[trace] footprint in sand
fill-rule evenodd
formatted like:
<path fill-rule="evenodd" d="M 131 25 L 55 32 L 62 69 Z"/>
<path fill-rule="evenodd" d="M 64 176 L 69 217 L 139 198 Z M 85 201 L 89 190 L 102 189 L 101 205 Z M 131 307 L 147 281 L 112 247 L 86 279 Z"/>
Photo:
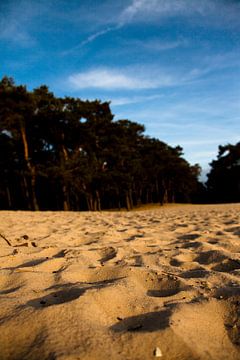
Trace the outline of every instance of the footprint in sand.
<path fill-rule="evenodd" d="M 217 231 L 214 233 L 218 236 L 226 235 L 225 234 L 225 232 L 221 231 Z"/>
<path fill-rule="evenodd" d="M 41 259 L 37 259 L 29 261 L 17 266 L 17 267 L 14 268 L 17 269 L 28 267 L 34 267 L 43 263 L 49 260 L 45 258 L 39 258 Z"/>
<path fill-rule="evenodd" d="M 216 289 L 213 295 L 213 297 L 214 297 L 220 300 L 224 300 L 229 299 L 234 300 L 234 298 L 237 299 L 239 299 L 240 294 L 240 290 L 239 286 L 237 286 L 235 287 L 229 284 L 230 285 L 224 286 L 223 286 L 220 288 Z M 240 320 L 239 314 L 236 314 L 238 317 Z M 239 303 L 239 300 L 237 300 L 236 303 Z"/>
<path fill-rule="evenodd" d="M 124 241 L 129 242 L 130 242 L 135 240 L 139 238 L 142 238 L 146 235 L 144 234 L 136 234 L 134 235 L 133 235 L 129 237 Z"/>
<path fill-rule="evenodd" d="M 201 244 L 203 243 L 199 242 L 195 241 L 197 242 L 195 242 L 191 241 L 193 242 L 188 242 L 183 244 L 181 247 L 185 249 L 192 248 L 197 248 L 203 245 Z"/>
<path fill-rule="evenodd" d="M 151 297 L 165 297 L 172 296 L 186 289 L 186 285 L 178 278 L 174 276 L 170 275 L 165 275 L 154 272 L 144 272 L 140 271 L 133 274 L 137 282 L 142 284 L 142 285 L 147 291 L 147 295 Z"/>
<path fill-rule="evenodd" d="M 169 263 L 170 263 L 171 266 L 177 267 L 181 266 L 183 262 L 178 260 L 174 258 L 172 259 L 171 259 Z"/>
<path fill-rule="evenodd" d="M 117 250 L 113 247 L 106 247 L 102 249 L 101 248 L 100 253 L 101 259 L 99 261 L 102 263 L 106 262 L 116 257 L 117 253 Z"/>
<path fill-rule="evenodd" d="M 122 332 L 126 331 L 131 332 L 153 332 L 158 330 L 162 330 L 169 326 L 169 320 L 171 315 L 171 311 L 171 309 L 164 310 L 157 312 L 151 312 L 135 316 L 133 316 L 122 319 L 113 325 L 110 329 L 115 332 Z"/>
<path fill-rule="evenodd" d="M 213 267 L 212 266 L 212 270 L 218 271 L 221 272 L 228 272 L 233 271 L 237 269 L 240 269 L 240 262 L 239 260 L 229 259 L 225 259 L 220 263 Z"/>
<path fill-rule="evenodd" d="M 195 259 L 195 261 L 201 264 L 203 264 L 210 265 L 210 264 L 222 261 L 226 259 L 226 256 L 219 251 L 214 250 L 210 250 L 210 251 L 203 252 L 198 255 Z"/>
<path fill-rule="evenodd" d="M 18 287 L 9 288 L 11 289 L 0 290 L 0 295 L 7 295 L 12 293 L 22 288 L 22 286 L 16 286 Z"/>
<path fill-rule="evenodd" d="M 178 293 L 186 288 L 182 282 L 178 279 L 175 279 L 174 277 L 166 277 L 162 278 L 158 278 L 153 280 L 149 286 L 149 290 L 147 291 L 147 295 L 153 297 L 165 297 L 172 296 Z"/>
<path fill-rule="evenodd" d="M 206 242 L 212 245 L 214 245 L 219 244 L 219 240 L 217 239 L 210 239 Z"/>
<path fill-rule="evenodd" d="M 144 265 L 143 259 L 141 255 L 135 255 L 129 258 L 129 260 L 128 265 L 138 267 L 140 267 Z"/>
<path fill-rule="evenodd" d="M 210 272 L 203 268 L 195 268 L 197 269 L 192 269 L 181 273 L 179 276 L 182 276 L 180 277 L 188 279 L 195 278 L 200 278 L 207 277 L 209 273 Z"/>
<path fill-rule="evenodd" d="M 44 307 L 52 306 L 62 304 L 73 301 L 77 299 L 83 295 L 86 291 L 91 290 L 104 288 L 110 286 L 120 279 L 116 278 L 113 279 L 105 280 L 86 283 L 74 283 L 76 284 L 69 283 L 65 284 L 55 285 L 46 290 L 54 290 L 54 291 L 43 297 L 31 300 L 27 302 L 24 306 L 29 306 L 40 309 Z"/>
<path fill-rule="evenodd" d="M 192 234 L 185 234 L 178 237 L 179 240 L 194 240 L 200 237 L 202 235 L 194 233 Z"/>
<path fill-rule="evenodd" d="M 67 259 L 75 259 L 80 256 L 82 255 L 82 250 L 80 249 L 68 249 L 70 250 L 66 250 L 64 251 L 66 258 Z"/>
<path fill-rule="evenodd" d="M 226 232 L 232 232 L 234 236 L 235 235 L 240 235 L 240 226 L 236 226 L 234 227 L 233 227 L 225 229 Z"/>
<path fill-rule="evenodd" d="M 225 323 L 225 327 L 228 333 L 228 336 L 231 342 L 236 345 L 240 345 L 240 316 L 239 318 L 240 310 L 240 303 L 236 298 L 232 298 L 229 302 L 230 307 L 231 311 L 228 314 L 228 318 L 226 322 Z"/>

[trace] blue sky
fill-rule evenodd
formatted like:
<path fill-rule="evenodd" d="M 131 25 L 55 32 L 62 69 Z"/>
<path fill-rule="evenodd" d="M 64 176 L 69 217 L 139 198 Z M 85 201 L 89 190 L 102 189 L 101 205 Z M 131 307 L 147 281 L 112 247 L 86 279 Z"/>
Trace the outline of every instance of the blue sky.
<path fill-rule="evenodd" d="M 0 76 L 12 76 L 18 84 L 26 84 L 30 90 L 45 83 L 58 97 L 67 95 L 87 99 L 111 100 L 111 108 L 116 119 L 127 119 L 145 124 L 146 134 L 155 137 L 172 145 L 182 145 L 185 157 L 191 164 L 199 163 L 205 171 L 210 161 L 217 156 L 218 146 L 239 141 L 240 127 L 240 1 L 236 0 L 0 0 Z"/>

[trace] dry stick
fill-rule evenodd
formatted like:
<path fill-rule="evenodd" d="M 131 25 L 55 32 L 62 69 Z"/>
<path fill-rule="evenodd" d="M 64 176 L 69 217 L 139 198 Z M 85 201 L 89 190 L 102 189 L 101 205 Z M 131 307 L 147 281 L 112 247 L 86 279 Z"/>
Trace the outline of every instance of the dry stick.
<path fill-rule="evenodd" d="M 0 233 L 0 237 L 4 239 L 10 247 L 11 246 L 12 246 L 8 239 L 3 235 Z"/>
<path fill-rule="evenodd" d="M 167 271 L 162 270 L 161 269 L 162 273 L 176 277 L 182 277 L 178 275 L 171 272 L 167 272 Z"/>

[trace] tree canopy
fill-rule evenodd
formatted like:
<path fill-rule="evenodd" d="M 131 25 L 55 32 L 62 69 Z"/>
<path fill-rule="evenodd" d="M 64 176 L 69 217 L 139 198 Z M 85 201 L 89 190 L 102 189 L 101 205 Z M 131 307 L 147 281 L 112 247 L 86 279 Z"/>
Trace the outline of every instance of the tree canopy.
<path fill-rule="evenodd" d="M 172 147 L 159 140 L 146 136 L 144 126 L 126 119 L 115 120 L 110 108 L 110 102 L 88 101 L 69 97 L 61 98 L 54 96 L 45 85 L 29 92 L 25 86 L 15 84 L 13 79 L 4 76 L 0 83 L 0 167 L 1 171 L 0 188 L 0 209 L 56 210 L 97 210 L 113 208 L 125 208 L 130 209 L 137 205 L 147 203 L 190 202 L 199 186 L 198 177 L 200 170 L 198 165 L 191 166 L 183 157 L 181 146 Z"/>
<path fill-rule="evenodd" d="M 213 160 L 211 164 L 211 170 L 208 176 L 207 186 L 209 193 L 209 197 L 211 201 L 216 202 L 224 203 L 229 202 L 240 202 L 240 142 L 236 143 L 238 144 L 233 145 L 229 144 L 224 146 L 220 145 L 217 160 Z"/>

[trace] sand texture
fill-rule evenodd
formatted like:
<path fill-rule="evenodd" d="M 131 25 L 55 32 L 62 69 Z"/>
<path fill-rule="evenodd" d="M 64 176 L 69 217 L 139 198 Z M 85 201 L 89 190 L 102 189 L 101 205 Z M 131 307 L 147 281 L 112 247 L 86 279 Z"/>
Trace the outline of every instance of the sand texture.
<path fill-rule="evenodd" d="M 0 212 L 0 360 L 24 360 L 121 359 L 128 360 L 169 359 L 189 360 L 193 359 L 240 360 L 240 204 L 231 205 L 190 205 L 162 207 L 142 211 L 124 212 L 79 213 L 75 212 Z"/>

